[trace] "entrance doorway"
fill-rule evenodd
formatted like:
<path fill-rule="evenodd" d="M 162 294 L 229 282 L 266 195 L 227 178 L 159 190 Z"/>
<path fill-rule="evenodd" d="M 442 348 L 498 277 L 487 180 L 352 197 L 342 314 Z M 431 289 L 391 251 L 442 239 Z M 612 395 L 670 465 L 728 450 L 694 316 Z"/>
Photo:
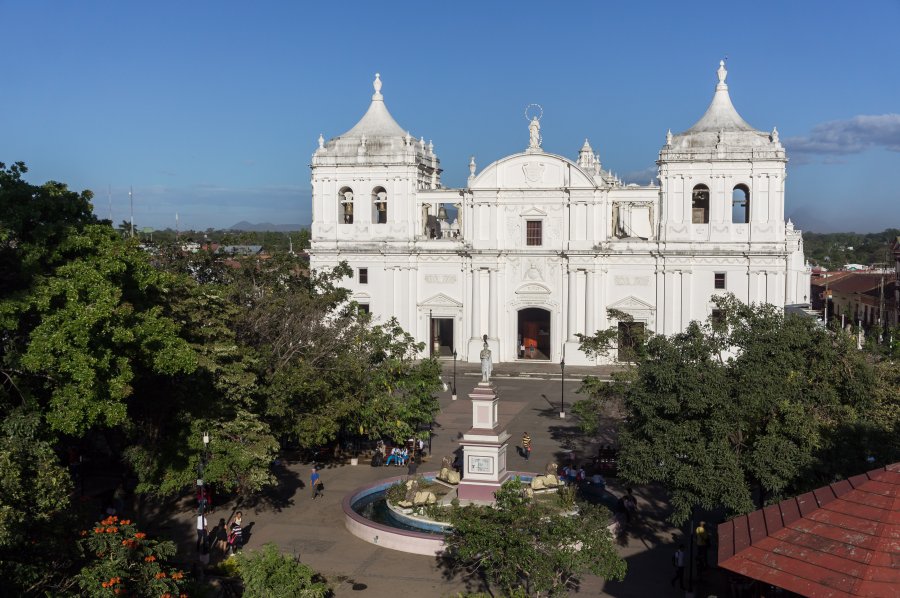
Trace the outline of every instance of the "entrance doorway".
<path fill-rule="evenodd" d="M 450 357 L 453 353 L 454 342 L 453 335 L 454 318 L 436 318 L 432 317 L 430 320 L 430 339 L 431 357 Z"/>
<path fill-rule="evenodd" d="M 637 349 L 642 345 L 645 339 L 645 326 L 643 322 L 618 322 L 618 361 L 623 362 L 631 362 L 635 361 L 636 353 Z"/>
<path fill-rule="evenodd" d="M 550 360 L 551 316 L 550 311 L 539 308 L 527 308 L 518 311 L 517 357 L 521 359 Z"/>

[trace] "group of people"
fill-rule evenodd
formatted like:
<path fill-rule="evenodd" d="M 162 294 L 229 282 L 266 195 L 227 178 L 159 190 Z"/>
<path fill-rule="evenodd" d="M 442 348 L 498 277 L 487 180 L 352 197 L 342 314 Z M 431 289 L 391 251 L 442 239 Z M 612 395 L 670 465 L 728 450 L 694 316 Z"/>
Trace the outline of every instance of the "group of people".
<path fill-rule="evenodd" d="M 696 547 L 696 569 L 698 577 L 709 567 L 709 548 L 711 544 L 711 536 L 706 529 L 706 522 L 700 521 L 699 525 L 693 530 L 694 538 L 694 543 Z M 675 573 L 670 582 L 674 588 L 676 580 L 679 584 L 680 589 L 685 589 L 684 580 L 684 576 L 687 559 L 687 555 L 684 544 L 680 543 L 673 556 L 672 564 L 675 569 Z"/>
<path fill-rule="evenodd" d="M 218 551 L 223 558 L 242 549 L 244 541 L 242 511 L 236 511 L 227 522 L 224 518 L 220 518 L 218 524 L 210 531 L 206 513 L 202 511 L 197 515 L 196 522 L 197 540 L 196 547 L 201 565 L 205 566 L 209 565 L 210 555 L 214 550 Z"/>
<path fill-rule="evenodd" d="M 401 449 L 397 447 L 393 447 L 384 465 L 392 465 L 401 466 L 406 464 L 410 456 L 409 450 L 406 448 Z"/>

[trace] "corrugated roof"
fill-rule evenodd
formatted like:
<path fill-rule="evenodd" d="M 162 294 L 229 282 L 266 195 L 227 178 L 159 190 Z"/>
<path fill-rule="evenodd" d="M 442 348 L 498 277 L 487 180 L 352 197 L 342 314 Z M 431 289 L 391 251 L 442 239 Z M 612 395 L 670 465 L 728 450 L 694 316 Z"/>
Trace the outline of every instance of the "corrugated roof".
<path fill-rule="evenodd" d="M 801 595 L 827 598 L 850 597 L 900 597 L 900 462 L 829 485 L 719 525 L 719 566 L 739 574 L 771 584 Z"/>

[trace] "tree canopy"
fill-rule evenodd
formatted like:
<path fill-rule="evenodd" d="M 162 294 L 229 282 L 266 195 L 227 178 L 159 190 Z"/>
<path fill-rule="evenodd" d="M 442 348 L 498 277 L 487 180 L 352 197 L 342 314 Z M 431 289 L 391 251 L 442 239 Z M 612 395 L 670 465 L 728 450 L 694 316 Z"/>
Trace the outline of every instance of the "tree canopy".
<path fill-rule="evenodd" d="M 416 361 L 422 347 L 394 322 L 376 326 L 359 311 L 339 282 L 351 272 L 346 266 L 311 273 L 303 257 L 285 252 L 264 259 L 232 257 L 225 261 L 206 251 L 190 253 L 173 244 L 150 252 L 92 215 L 91 192 L 76 193 L 57 181 L 35 186 L 24 179 L 25 164 L 0 165 L 0 404 L 4 414 L 0 423 L 0 571 L 11 586 L 27 592 L 62 591 L 65 579 L 71 584 L 80 557 L 67 547 L 77 530 L 72 507 L 72 478 L 61 457 L 97 444 L 108 447 L 123 475 L 136 478 L 138 493 L 172 497 L 193 487 L 202 463 L 205 482 L 222 491 L 247 497 L 274 483 L 272 464 L 285 439 L 309 448 L 351 437 L 404 439 L 434 418 L 440 368 L 435 360 Z M 40 570 L 31 563 L 34 550 L 53 555 L 58 566 Z M 27 550 L 22 544 L 39 537 Z"/>
<path fill-rule="evenodd" d="M 851 338 L 827 331 L 811 319 L 790 315 L 771 305 L 746 305 L 732 296 L 713 299 L 722 317 L 691 323 L 685 331 L 671 336 L 651 336 L 636 357 L 633 367 L 619 376 L 619 384 L 609 388 L 589 383 L 584 390 L 592 396 L 578 407 L 587 429 L 609 393 L 620 393 L 628 417 L 620 431 L 619 473 L 632 483 L 660 482 L 670 493 L 675 524 L 688 520 L 692 507 L 724 508 L 732 514 L 747 512 L 771 501 L 865 470 L 872 460 L 883 463 L 898 459 L 898 453 L 885 442 L 896 427 L 896 403 L 879 393 L 884 381 L 870 357 L 856 349 Z M 607 339 L 599 335 L 584 340 L 594 350 Z M 838 449 L 835 443 L 838 437 L 848 441 Z"/>
<path fill-rule="evenodd" d="M 528 497 L 520 480 L 515 478 L 506 482 L 495 494 L 496 506 L 470 506 L 454 509 L 451 514 L 451 530 L 446 539 L 447 557 L 453 567 L 480 574 L 508 595 L 548 596 L 566 596 L 584 574 L 592 574 L 608 579 L 622 580 L 625 576 L 626 564 L 618 554 L 608 527 L 611 514 L 604 508 L 586 504 L 580 505 L 576 516 L 563 512 L 556 506 Z"/>

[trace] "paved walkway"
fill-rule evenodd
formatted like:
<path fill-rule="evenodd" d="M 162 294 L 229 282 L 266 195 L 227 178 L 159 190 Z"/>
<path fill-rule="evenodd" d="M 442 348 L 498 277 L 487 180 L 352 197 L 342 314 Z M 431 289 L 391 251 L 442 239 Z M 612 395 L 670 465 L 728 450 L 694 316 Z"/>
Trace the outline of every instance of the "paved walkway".
<path fill-rule="evenodd" d="M 345 494 L 358 486 L 406 471 L 398 468 L 371 468 L 368 464 L 328 466 L 321 473 L 326 489 L 324 498 L 312 501 L 309 486 L 309 464 L 283 461 L 279 471 L 282 486 L 252 507 L 243 507 L 248 550 L 273 541 L 286 552 L 290 552 L 334 582 L 337 596 L 395 597 L 399 595 L 422 597 L 455 596 L 457 592 L 478 589 L 470 581 L 458 576 L 448 578 L 434 558 L 407 554 L 376 547 L 352 536 L 346 531 L 340 502 Z M 512 437 L 512 444 L 527 430 L 533 440 L 532 460 L 526 463 L 511 446 L 509 457 L 509 469 L 540 471 L 549 460 L 558 460 L 574 448 L 577 456 L 593 454 L 596 447 L 583 445 L 573 420 L 559 420 L 560 378 L 546 367 L 539 369 L 530 364 L 498 364 L 494 381 L 500 395 L 500 415 Z M 663 523 L 666 507 L 657 493 L 636 491 L 643 520 L 620 541 L 620 554 L 628 561 L 629 571 L 625 581 L 613 584 L 592 576 L 585 578 L 577 595 L 629 597 L 670 596 L 682 595 L 669 586 L 675 529 Z M 432 444 L 432 457 L 419 468 L 422 473 L 438 469 L 441 456 L 454 452 L 460 435 L 471 426 L 471 406 L 466 397 L 478 380 L 475 366 L 457 364 L 458 402 L 451 401 L 449 392 L 440 393 L 441 408 Z M 166 532 L 182 539 L 180 553 L 188 557 L 193 554 L 193 512 L 187 505 Z M 582 398 L 575 393 L 583 373 L 566 370 L 565 405 Z M 231 507 L 215 508 L 209 517 L 211 525 L 231 515 Z M 609 441 L 614 422 L 610 422 L 601 442 Z M 611 490 L 620 495 L 623 490 L 611 481 Z M 444 364 L 445 380 L 453 365 Z"/>

